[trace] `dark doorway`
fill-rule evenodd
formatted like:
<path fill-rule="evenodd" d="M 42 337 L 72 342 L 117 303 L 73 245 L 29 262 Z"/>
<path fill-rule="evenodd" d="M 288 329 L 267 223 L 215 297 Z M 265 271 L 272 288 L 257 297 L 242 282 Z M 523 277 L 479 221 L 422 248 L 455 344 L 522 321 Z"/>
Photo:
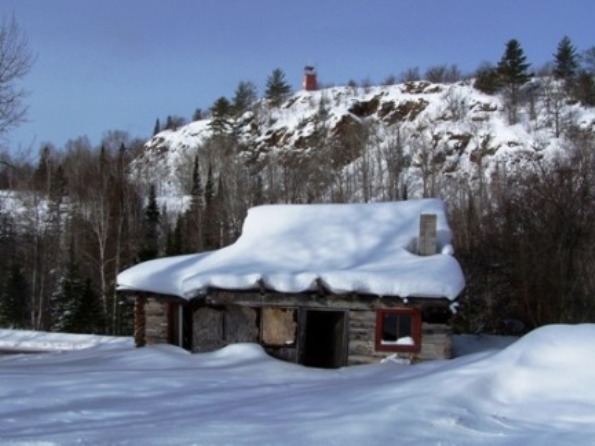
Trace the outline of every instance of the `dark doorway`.
<path fill-rule="evenodd" d="M 169 303 L 168 308 L 168 342 L 181 347 L 192 352 L 193 309 L 190 304 Z"/>
<path fill-rule="evenodd" d="M 300 362 L 304 365 L 312 367 L 325 368 L 337 368 L 346 365 L 347 351 L 347 319 L 345 311 L 303 310 L 301 318 Z"/>

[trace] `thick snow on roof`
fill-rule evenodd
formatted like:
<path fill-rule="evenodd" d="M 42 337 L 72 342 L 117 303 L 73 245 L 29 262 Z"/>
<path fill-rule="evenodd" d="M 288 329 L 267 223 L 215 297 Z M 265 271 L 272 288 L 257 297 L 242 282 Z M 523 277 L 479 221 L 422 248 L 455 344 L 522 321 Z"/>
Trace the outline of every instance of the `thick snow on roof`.
<path fill-rule="evenodd" d="M 269 290 L 281 292 L 296 293 L 318 289 L 317 281 L 334 293 L 356 292 L 381 296 L 420 297 L 445 297 L 454 301 L 464 286 L 464 279 L 458 262 L 452 257 L 451 234 L 446 218 L 444 203 L 436 198 L 398 202 L 359 204 L 269 205 L 251 208 L 244 223 L 241 237 L 232 245 L 212 252 L 158 259 L 139 264 L 119 274 L 118 279 L 119 290 L 137 290 L 190 298 L 205 292 L 209 288 L 237 290 L 258 289 L 261 283 Z M 420 215 L 426 213 L 437 214 L 438 254 L 424 257 L 414 254 L 417 244 Z"/>

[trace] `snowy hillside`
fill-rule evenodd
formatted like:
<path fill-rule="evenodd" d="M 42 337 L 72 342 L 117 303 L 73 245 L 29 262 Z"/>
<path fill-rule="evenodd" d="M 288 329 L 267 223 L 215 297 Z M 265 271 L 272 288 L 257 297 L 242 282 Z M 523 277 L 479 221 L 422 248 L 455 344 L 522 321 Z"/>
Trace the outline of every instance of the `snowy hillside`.
<path fill-rule="evenodd" d="M 428 168 L 439 176 L 466 180 L 476 178 L 479 173 L 488 179 L 497 164 L 507 168 L 523 166 L 526 162 L 551 157 L 564 145 L 563 130 L 574 126 L 591 131 L 595 130 L 595 112 L 554 94 L 551 79 L 537 78 L 523 88 L 527 98 L 519 108 L 519 123 L 509 126 L 504 100 L 501 96 L 484 94 L 473 88 L 471 81 L 448 85 L 421 81 L 389 86 L 361 87 L 335 87 L 312 92 L 302 91 L 295 94 L 278 108 L 272 108 L 262 101 L 233 122 L 233 133 L 237 136 L 238 156 L 253 166 L 253 173 L 273 159 L 310 156 L 322 147 L 337 146 L 342 158 L 339 162 L 344 170 L 355 169 L 366 155 L 377 163 L 376 176 L 391 169 L 388 159 L 391 151 L 398 145 L 405 157 L 404 170 L 409 182 L 418 183 L 408 191 L 411 196 L 421 195 L 420 178 Z M 134 170 L 136 178 L 149 182 L 158 182 L 161 195 L 180 195 L 183 188 L 179 173 L 211 136 L 210 119 L 193 122 L 174 131 L 168 130 L 159 133 L 147 142 L 144 154 L 135 161 Z M 355 139 L 355 153 L 348 153 L 349 138 Z"/>
<path fill-rule="evenodd" d="M 483 351 L 447 361 L 437 361 L 409 366 L 389 361 L 383 363 L 330 370 L 309 368 L 272 359 L 255 344 L 236 344 L 211 353 L 195 354 L 167 345 L 135 349 L 123 339 L 82 350 L 0 357 L 0 444 L 178 445 L 182 444 L 287 445 L 321 444 L 360 445 L 400 444 L 421 445 L 544 445 L 592 444 L 595 437 L 595 343 L 595 325 L 548 325 L 532 332 L 503 349 Z M 459 350 L 466 350 L 471 338 L 459 338 Z M 64 345 L 81 341 L 64 337 Z"/>

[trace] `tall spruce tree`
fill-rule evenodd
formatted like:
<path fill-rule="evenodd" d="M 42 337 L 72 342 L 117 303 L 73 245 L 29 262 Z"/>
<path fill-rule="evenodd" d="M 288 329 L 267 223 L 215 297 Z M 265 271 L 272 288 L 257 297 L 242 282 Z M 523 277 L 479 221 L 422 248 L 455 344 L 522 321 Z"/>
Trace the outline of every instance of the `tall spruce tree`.
<path fill-rule="evenodd" d="M 219 97 L 215 102 L 211 108 L 212 118 L 209 124 L 209 127 L 216 136 L 227 134 L 231 128 L 231 117 L 232 109 L 231 104 L 227 98 L 223 97 Z"/>
<path fill-rule="evenodd" d="M 203 246 L 204 195 L 200 171 L 199 158 L 197 153 L 194 158 L 192 178 L 191 197 L 190 204 L 183 217 L 177 221 L 173 234 L 170 233 L 170 250 L 181 250 L 179 253 L 188 252 L 196 252 L 201 250 Z M 181 237 L 182 233 L 184 242 L 179 241 L 180 245 L 178 246 L 177 237 Z"/>
<path fill-rule="evenodd" d="M 216 203 L 215 190 L 212 165 L 209 164 L 207 177 L 207 181 L 205 187 L 205 203 L 204 232 L 204 240 L 203 245 L 204 249 L 209 250 L 219 248 L 218 239 L 219 231 L 217 207 Z"/>
<path fill-rule="evenodd" d="M 595 78 L 592 74 L 585 70 L 581 70 L 578 74 L 575 84 L 574 83 L 573 93 L 577 100 L 579 100 L 583 105 L 592 107 L 595 106 Z"/>
<path fill-rule="evenodd" d="M 90 278 L 86 278 L 83 282 L 80 288 L 79 304 L 77 306 L 73 315 L 71 332 L 76 333 L 100 334 L 105 332 L 105 324 L 103 318 L 103 313 L 101 307 L 101 303 Z"/>
<path fill-rule="evenodd" d="M 202 109 L 198 108 L 196 108 L 192 116 L 192 121 L 198 121 L 202 119 Z"/>
<path fill-rule="evenodd" d="M 66 268 L 57 293 L 52 300 L 52 330 L 73 333 L 82 333 L 97 334 L 105 332 L 105 323 L 100 298 L 93 286 L 90 278 L 83 279 L 78 264 L 73 240 L 70 245 Z"/>
<path fill-rule="evenodd" d="M 476 70 L 475 75 L 474 88 L 475 88 L 482 92 L 490 95 L 495 94 L 498 90 L 500 85 L 499 84 L 498 73 L 497 68 L 492 65 L 488 63 L 484 63 Z"/>
<path fill-rule="evenodd" d="M 81 277 L 75 253 L 75 246 L 74 239 L 72 239 L 69 246 L 68 257 L 63 276 L 60 281 L 59 288 L 56 293 L 52 298 L 52 315 L 52 330 L 66 332 L 74 332 L 77 316 L 80 312 L 79 307 L 83 289 L 83 281 Z"/>
<path fill-rule="evenodd" d="M 526 62 L 526 57 L 520 44 L 516 39 L 512 39 L 507 42 L 505 52 L 498 64 L 498 73 L 500 80 L 504 86 L 510 86 L 519 87 L 528 81 L 531 77 L 528 71 L 530 64 Z"/>
<path fill-rule="evenodd" d="M 11 266 L 6 282 L 0 291 L 0 323 L 2 326 L 22 329 L 30 326 L 28 319 L 28 315 L 29 311 L 28 307 L 29 287 L 21 265 L 15 260 Z"/>
<path fill-rule="evenodd" d="M 567 84 L 571 84 L 575 78 L 579 69 L 578 56 L 576 49 L 568 36 L 564 36 L 559 43 L 555 54 L 554 55 L 554 66 L 553 73 L 556 78 L 564 80 Z"/>
<path fill-rule="evenodd" d="M 179 216 L 176 220 L 176 223 L 173 230 L 169 229 L 167 236 L 165 252 L 165 256 L 173 256 L 183 254 L 185 253 L 184 248 L 183 238 L 184 224 L 184 220 L 183 216 Z"/>
<path fill-rule="evenodd" d="M 153 259 L 159 256 L 159 232 L 160 214 L 156 199 L 155 185 L 151 183 L 147 204 L 144 211 L 143 232 L 143 238 L 138 255 L 139 260 L 142 261 Z"/>
<path fill-rule="evenodd" d="M 265 97 L 274 106 L 279 106 L 291 93 L 291 88 L 285 79 L 285 73 L 277 67 L 268 78 L 266 84 Z"/>
<path fill-rule="evenodd" d="M 498 64 L 497 70 L 499 83 L 504 88 L 505 101 L 505 105 L 508 115 L 509 124 L 515 124 L 518 120 L 518 108 L 520 100 L 520 87 L 527 82 L 531 76 L 528 70 L 530 64 L 526 62 L 526 57 L 519 43 L 516 39 L 512 39 L 507 43 L 505 52 Z"/>
<path fill-rule="evenodd" d="M 252 82 L 246 81 L 241 81 L 236 88 L 232 101 L 233 115 L 238 116 L 245 112 L 257 99 L 257 91 L 256 87 Z"/>

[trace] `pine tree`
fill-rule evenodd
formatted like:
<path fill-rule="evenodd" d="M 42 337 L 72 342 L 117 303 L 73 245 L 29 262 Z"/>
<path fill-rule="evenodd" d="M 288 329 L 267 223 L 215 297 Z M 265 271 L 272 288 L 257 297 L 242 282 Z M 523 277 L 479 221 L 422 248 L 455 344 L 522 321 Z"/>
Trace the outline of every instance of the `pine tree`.
<path fill-rule="evenodd" d="M 49 187 L 49 182 L 52 176 L 53 164 L 50 147 L 46 145 L 40 152 L 39 160 L 38 165 L 33 175 L 33 179 L 35 186 L 36 190 L 40 191 L 43 193 L 48 193 Z"/>
<path fill-rule="evenodd" d="M 159 230 L 160 214 L 156 199 L 156 195 L 155 186 L 152 184 L 149 189 L 149 194 L 146 209 L 145 207 L 143 224 L 144 230 L 144 235 L 138 255 L 139 260 L 142 261 L 153 259 L 159 256 Z"/>
<path fill-rule="evenodd" d="M 200 172 L 198 154 L 194 159 L 192 179 L 191 198 L 190 204 L 182 218 L 178 220 L 174 233 L 170 235 L 170 254 L 172 250 L 178 250 L 178 254 L 185 252 L 193 252 L 200 251 L 203 246 L 203 233 L 204 195 Z M 180 236 L 184 233 L 184 240 L 183 247 L 180 239 L 178 248 L 176 237 Z"/>
<path fill-rule="evenodd" d="M 490 64 L 486 64 L 488 63 L 482 65 L 476 70 L 475 75 L 474 88 L 484 93 L 492 95 L 496 93 L 499 88 L 499 84 L 498 73 L 497 68 Z"/>
<path fill-rule="evenodd" d="M 503 85 L 519 87 L 528 81 L 531 77 L 528 71 L 530 64 L 526 62 L 526 57 L 520 43 L 515 39 L 511 39 L 506 45 L 506 50 L 499 63 L 497 68 L 500 79 Z"/>
<path fill-rule="evenodd" d="M 266 84 L 265 96 L 273 106 L 279 106 L 291 93 L 291 88 L 285 79 L 285 73 L 277 67 L 268 78 Z"/>
<path fill-rule="evenodd" d="M 256 87 L 252 82 L 246 81 L 240 81 L 236 89 L 232 101 L 233 114 L 236 116 L 239 116 L 245 112 L 257 99 L 257 91 Z"/>
<path fill-rule="evenodd" d="M 184 222 L 184 218 L 181 216 L 176 219 L 176 223 L 173 230 L 168 231 L 167 238 L 165 256 L 173 256 L 183 254 L 185 253 L 184 249 L 183 236 L 184 228 L 183 230 Z"/>
<path fill-rule="evenodd" d="M 557 46 L 557 51 L 554 55 L 554 66 L 553 73 L 556 78 L 564 80 L 568 83 L 572 83 L 576 76 L 579 66 L 577 52 L 569 37 L 564 36 Z"/>
<path fill-rule="evenodd" d="M 593 46 L 582 52 L 580 58 L 582 67 L 584 71 L 593 76 L 595 76 L 595 46 Z"/>
<path fill-rule="evenodd" d="M 62 203 L 63 199 L 66 194 L 67 186 L 67 181 L 63 166 L 59 165 L 52 176 L 49 187 L 49 199 L 58 205 Z"/>
<path fill-rule="evenodd" d="M 71 325 L 70 332 L 75 333 L 100 334 L 105 332 L 105 326 L 103 318 L 103 314 L 99 297 L 95 290 L 90 278 L 87 278 L 82 282 L 82 286 L 78 287 L 81 293 L 77 297 L 78 303 L 73 314 Z"/>
<path fill-rule="evenodd" d="M 23 329 L 29 327 L 28 316 L 28 299 L 29 287 L 21 265 L 15 261 L 11 266 L 9 275 L 0 295 L 0 324 L 4 326 Z"/>
<path fill-rule="evenodd" d="M 195 155 L 193 164 L 192 183 L 192 187 L 191 191 L 192 201 L 198 208 L 202 208 L 202 202 L 203 196 L 202 183 L 200 173 L 199 162 L 198 155 Z"/>
<path fill-rule="evenodd" d="M 66 268 L 57 293 L 52 300 L 52 330 L 73 333 L 84 333 L 95 334 L 104 332 L 105 327 L 101 302 L 89 278 L 83 279 L 81 275 L 76 256 L 74 239 L 70 244 Z"/>
<path fill-rule="evenodd" d="M 592 74 L 585 70 L 581 70 L 578 74 L 573 90 L 574 96 L 578 100 L 585 106 L 595 106 L 595 80 Z"/>
<path fill-rule="evenodd" d="M 211 108 L 212 118 L 209 127 L 215 135 L 224 135 L 231 129 L 231 122 L 230 120 L 232 108 L 228 99 L 224 97 L 220 97 L 215 102 Z"/>
<path fill-rule="evenodd" d="M 512 39 L 507 43 L 505 53 L 498 64 L 497 70 L 499 83 L 504 88 L 505 100 L 505 106 L 507 110 L 509 123 L 514 125 L 518 120 L 518 107 L 520 99 L 520 87 L 530 79 L 530 75 L 528 71 L 530 64 L 526 62 L 526 57 L 519 43 L 516 39 Z"/>
<path fill-rule="evenodd" d="M 160 120 L 157 117 L 154 127 L 153 132 L 153 136 L 154 136 L 160 132 L 161 130 Z"/>
<path fill-rule="evenodd" d="M 76 322 L 75 318 L 79 310 L 80 300 L 83 289 L 83 285 L 75 255 L 74 241 L 71 241 L 68 258 L 64 274 L 60 282 L 59 289 L 52 299 L 52 330 L 64 332 L 73 332 Z"/>
<path fill-rule="evenodd" d="M 218 248 L 218 236 L 219 232 L 218 225 L 218 218 L 216 205 L 212 165 L 209 163 L 206 186 L 205 187 L 205 206 L 204 229 L 204 239 L 203 246 L 205 250 L 210 250 Z"/>
<path fill-rule="evenodd" d="M 194 112 L 193 111 L 192 120 L 194 121 L 198 121 L 202 119 L 202 111 L 200 108 L 196 108 Z"/>

